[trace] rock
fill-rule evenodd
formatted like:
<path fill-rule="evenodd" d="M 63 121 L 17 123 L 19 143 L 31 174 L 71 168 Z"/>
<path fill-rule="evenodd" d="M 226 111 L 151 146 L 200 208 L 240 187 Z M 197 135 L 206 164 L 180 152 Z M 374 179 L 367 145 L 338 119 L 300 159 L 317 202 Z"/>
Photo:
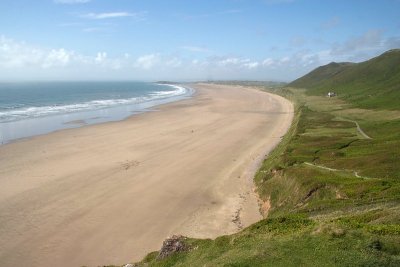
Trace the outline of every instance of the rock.
<path fill-rule="evenodd" d="M 189 250 L 189 246 L 183 241 L 186 240 L 186 237 L 179 235 L 173 235 L 172 237 L 168 238 L 164 241 L 161 249 L 158 256 L 157 255 L 157 259 L 163 259 L 177 252 L 187 251 Z"/>

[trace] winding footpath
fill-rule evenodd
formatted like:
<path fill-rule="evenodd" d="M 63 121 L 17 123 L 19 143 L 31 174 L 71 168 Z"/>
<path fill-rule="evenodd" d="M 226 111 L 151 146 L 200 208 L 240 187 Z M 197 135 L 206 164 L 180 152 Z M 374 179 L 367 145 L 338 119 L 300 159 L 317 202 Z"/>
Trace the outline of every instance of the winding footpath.
<path fill-rule="evenodd" d="M 337 169 L 326 167 L 322 165 L 319 165 L 308 162 L 304 162 L 306 165 L 322 169 L 330 171 L 339 172 L 339 171 L 346 172 L 346 171 L 351 172 L 358 178 L 365 179 L 372 179 L 374 178 L 359 175 L 357 171 L 347 170 L 343 170 Z"/>
<path fill-rule="evenodd" d="M 365 133 L 361 128 L 357 121 L 349 120 L 347 120 L 347 121 L 355 123 L 358 131 L 364 138 L 369 139 L 373 139 Z"/>

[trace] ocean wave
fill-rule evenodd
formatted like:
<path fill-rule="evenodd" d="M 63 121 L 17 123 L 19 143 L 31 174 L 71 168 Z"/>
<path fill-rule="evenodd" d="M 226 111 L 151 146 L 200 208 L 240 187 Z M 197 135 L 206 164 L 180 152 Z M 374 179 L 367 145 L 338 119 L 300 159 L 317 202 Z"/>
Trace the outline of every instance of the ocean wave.
<path fill-rule="evenodd" d="M 52 115 L 94 110 L 104 109 L 121 105 L 131 105 L 164 99 L 187 94 L 189 90 L 184 87 L 175 85 L 167 85 L 173 89 L 173 90 L 151 92 L 144 96 L 121 99 L 115 99 L 95 100 L 79 103 L 63 105 L 42 106 L 34 107 L 36 106 L 10 109 L 8 108 L 0 112 L 0 122 L 7 122 L 30 118 L 42 117 Z"/>
<path fill-rule="evenodd" d="M 165 86 L 167 86 L 172 88 L 175 90 L 169 91 L 158 91 L 151 93 L 151 95 L 158 96 L 170 96 L 181 95 L 187 93 L 187 89 L 184 87 L 176 85 L 169 84 Z"/>

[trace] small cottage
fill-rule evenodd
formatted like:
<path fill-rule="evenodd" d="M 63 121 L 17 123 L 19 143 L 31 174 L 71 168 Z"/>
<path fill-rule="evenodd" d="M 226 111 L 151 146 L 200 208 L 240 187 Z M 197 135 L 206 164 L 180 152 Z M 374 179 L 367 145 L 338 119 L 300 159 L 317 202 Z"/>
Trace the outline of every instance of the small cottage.
<path fill-rule="evenodd" d="M 328 92 L 327 95 L 327 97 L 335 97 L 336 95 L 336 93 L 334 92 Z"/>

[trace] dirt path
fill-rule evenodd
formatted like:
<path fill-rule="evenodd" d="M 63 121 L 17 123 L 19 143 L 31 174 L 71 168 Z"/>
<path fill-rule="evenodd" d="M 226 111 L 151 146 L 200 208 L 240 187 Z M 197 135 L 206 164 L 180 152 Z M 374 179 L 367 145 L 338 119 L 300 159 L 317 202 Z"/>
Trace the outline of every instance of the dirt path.
<path fill-rule="evenodd" d="M 322 169 L 330 171 L 335 171 L 335 172 L 339 171 L 344 172 L 352 172 L 357 178 L 368 179 L 372 179 L 374 178 L 359 175 L 357 171 L 345 170 L 336 169 L 327 167 L 320 165 L 315 164 L 308 162 L 304 162 L 306 165 Z"/>

